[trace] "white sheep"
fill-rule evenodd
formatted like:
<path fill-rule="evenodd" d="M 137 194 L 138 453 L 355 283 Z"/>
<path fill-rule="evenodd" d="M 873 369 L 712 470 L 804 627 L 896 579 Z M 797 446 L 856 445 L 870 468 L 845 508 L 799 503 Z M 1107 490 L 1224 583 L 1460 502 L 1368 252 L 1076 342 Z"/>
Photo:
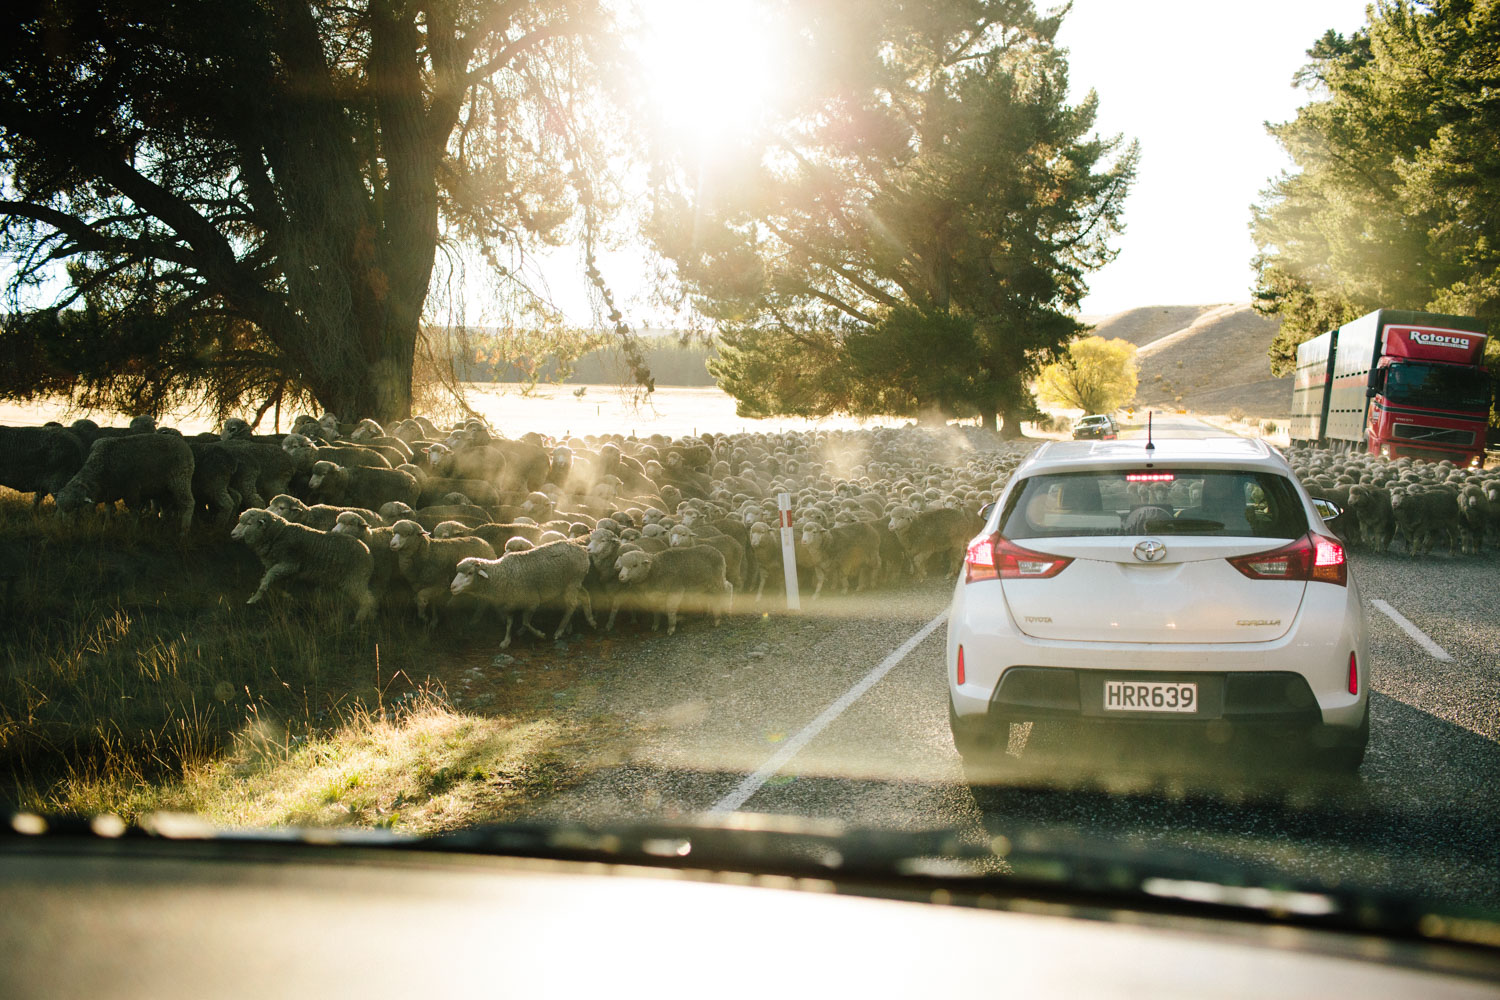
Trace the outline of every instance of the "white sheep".
<path fill-rule="evenodd" d="M 553 636 L 554 641 L 565 633 L 576 609 L 581 605 L 590 627 L 597 627 L 584 583 L 589 569 L 589 557 L 583 548 L 569 541 L 557 541 L 520 551 L 508 552 L 500 559 L 465 558 L 457 565 L 450 587 L 452 595 L 470 593 L 484 603 L 497 609 L 506 618 L 506 633 L 499 648 L 505 649 L 510 645 L 513 613 L 518 610 L 522 612 L 521 629 L 544 639 L 546 635 L 531 624 L 532 615 L 542 606 L 561 606 L 564 612 L 562 620 Z"/>

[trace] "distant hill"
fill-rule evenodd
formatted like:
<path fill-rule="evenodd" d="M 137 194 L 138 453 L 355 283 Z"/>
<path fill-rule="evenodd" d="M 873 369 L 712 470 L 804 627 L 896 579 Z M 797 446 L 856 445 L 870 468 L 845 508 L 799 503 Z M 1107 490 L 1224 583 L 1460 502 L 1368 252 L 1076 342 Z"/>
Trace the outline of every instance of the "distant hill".
<path fill-rule="evenodd" d="M 1140 377 L 1136 405 L 1180 407 L 1211 414 L 1226 414 L 1235 407 L 1254 418 L 1284 420 L 1290 410 L 1291 378 L 1271 379 L 1266 351 L 1278 329 L 1278 322 L 1257 316 L 1248 304 L 1210 304 L 1202 305 L 1151 305 L 1092 319 L 1095 336 L 1125 339 L 1139 347 Z M 714 343 L 693 340 L 683 343 L 665 331 L 651 331 L 642 340 L 645 356 L 659 386 L 713 386 L 705 364 L 718 354 Z M 568 382 L 578 384 L 612 384 L 630 379 L 621 349 L 611 346 L 583 355 Z M 462 378 L 515 380 L 514 371 L 477 373 L 465 362 L 459 366 Z"/>
<path fill-rule="evenodd" d="M 1279 322 L 1257 315 L 1249 304 L 1139 307 L 1097 320 L 1093 334 L 1106 338 L 1121 338 L 1137 344 L 1140 372 L 1136 406 L 1173 406 L 1211 414 L 1226 414 L 1237 407 L 1250 417 L 1284 420 L 1290 412 L 1292 377 L 1271 378 L 1267 350 L 1279 328 Z"/>
<path fill-rule="evenodd" d="M 1191 325 L 1204 314 L 1222 307 L 1213 305 L 1154 305 L 1134 308 L 1107 316 L 1094 318 L 1094 334 L 1105 339 L 1124 339 L 1139 347 Z"/>

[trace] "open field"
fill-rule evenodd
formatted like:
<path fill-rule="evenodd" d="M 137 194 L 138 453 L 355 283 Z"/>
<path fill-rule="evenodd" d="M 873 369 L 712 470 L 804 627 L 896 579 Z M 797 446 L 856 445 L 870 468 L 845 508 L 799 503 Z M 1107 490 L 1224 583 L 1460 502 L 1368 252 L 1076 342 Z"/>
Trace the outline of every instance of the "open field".
<path fill-rule="evenodd" d="M 522 395 L 517 385 L 497 383 L 469 383 L 466 387 L 468 404 L 502 433 L 517 435 L 532 430 L 553 436 L 622 433 L 685 435 L 700 431 L 769 433 L 792 430 L 901 426 L 909 422 L 903 418 L 829 418 L 815 421 L 797 418 L 752 419 L 736 416 L 734 399 L 716 387 L 665 386 L 639 401 L 632 390 L 615 385 L 539 385 L 531 395 Z M 0 425 L 40 424 L 53 419 L 66 423 L 84 416 L 105 424 L 126 424 L 130 415 L 69 409 L 63 401 L 50 400 L 24 404 L 0 402 Z M 190 410 L 172 412 L 159 421 L 190 434 L 218 428 L 208 415 Z M 289 426 L 295 413 L 282 413 L 282 430 Z M 270 415 L 262 426 L 271 430 Z"/>

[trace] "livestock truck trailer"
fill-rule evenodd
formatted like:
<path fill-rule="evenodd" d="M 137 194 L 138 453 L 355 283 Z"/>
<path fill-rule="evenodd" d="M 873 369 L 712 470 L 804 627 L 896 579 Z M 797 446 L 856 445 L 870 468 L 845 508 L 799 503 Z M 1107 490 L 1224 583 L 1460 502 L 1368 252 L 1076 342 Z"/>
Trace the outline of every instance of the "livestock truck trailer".
<path fill-rule="evenodd" d="M 1485 321 L 1470 317 L 1381 309 L 1313 338 L 1298 347 L 1290 435 L 1293 444 L 1316 444 L 1396 458 L 1404 456 L 1477 467 L 1483 464 L 1491 388 L 1482 368 L 1486 338 Z"/>

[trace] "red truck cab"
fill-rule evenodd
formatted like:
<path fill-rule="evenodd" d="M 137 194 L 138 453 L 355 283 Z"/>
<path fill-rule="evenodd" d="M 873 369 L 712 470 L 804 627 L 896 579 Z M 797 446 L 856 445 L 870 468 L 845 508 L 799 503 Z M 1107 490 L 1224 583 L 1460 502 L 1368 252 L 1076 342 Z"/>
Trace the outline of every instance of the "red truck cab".
<path fill-rule="evenodd" d="M 1366 438 L 1369 452 L 1391 458 L 1407 456 L 1432 460 L 1448 459 L 1457 464 L 1482 464 L 1489 409 L 1489 383 L 1481 367 L 1486 337 L 1484 333 L 1420 325 L 1391 324 L 1384 327 L 1384 349 L 1370 378 Z"/>
<path fill-rule="evenodd" d="M 1487 324 L 1475 318 L 1380 309 L 1299 345 L 1290 434 L 1293 441 L 1368 452 L 1390 458 L 1409 457 L 1431 461 L 1448 460 L 1457 465 L 1482 466 L 1490 403 L 1490 384 L 1482 368 Z"/>

